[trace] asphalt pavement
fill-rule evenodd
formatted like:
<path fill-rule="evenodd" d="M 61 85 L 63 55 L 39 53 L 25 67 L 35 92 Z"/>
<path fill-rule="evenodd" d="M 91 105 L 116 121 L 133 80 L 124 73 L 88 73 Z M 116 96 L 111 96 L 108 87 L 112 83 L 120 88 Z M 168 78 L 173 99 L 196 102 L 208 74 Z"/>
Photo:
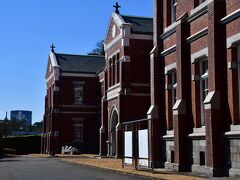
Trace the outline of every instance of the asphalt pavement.
<path fill-rule="evenodd" d="M 64 162 L 57 158 L 36 158 L 28 156 L 18 156 L 14 157 L 8 157 L 0 159 L 0 180 L 138 180 L 145 179 L 140 177 L 128 175 L 121 174 L 94 168 L 77 165 L 71 164 Z"/>

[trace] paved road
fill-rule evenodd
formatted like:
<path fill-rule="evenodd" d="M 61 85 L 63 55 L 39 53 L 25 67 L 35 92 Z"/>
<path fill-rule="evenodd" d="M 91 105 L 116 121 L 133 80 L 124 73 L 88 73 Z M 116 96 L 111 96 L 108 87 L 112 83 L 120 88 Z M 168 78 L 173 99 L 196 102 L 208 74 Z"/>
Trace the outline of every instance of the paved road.
<path fill-rule="evenodd" d="M 65 163 L 60 160 L 56 158 L 35 158 L 28 156 L 19 156 L 17 157 L 13 157 L 0 159 L 0 180 L 101 180 L 105 179 L 114 180 L 139 180 L 143 179 L 143 178 L 120 174 L 102 170 L 87 167 Z"/>

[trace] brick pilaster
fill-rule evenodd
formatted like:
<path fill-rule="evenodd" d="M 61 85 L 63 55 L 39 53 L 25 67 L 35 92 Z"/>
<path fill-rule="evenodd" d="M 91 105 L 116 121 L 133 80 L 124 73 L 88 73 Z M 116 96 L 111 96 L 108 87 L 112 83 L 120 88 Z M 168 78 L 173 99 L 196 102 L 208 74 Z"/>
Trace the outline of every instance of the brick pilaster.
<path fill-rule="evenodd" d="M 108 139 L 108 119 L 107 121 L 108 117 L 107 104 L 105 97 L 103 97 L 101 104 L 101 122 L 100 137 L 99 135 L 100 139 L 100 146 L 99 153 L 100 151 L 100 156 L 104 156 L 107 155 L 107 146 L 106 142 Z"/>
<path fill-rule="evenodd" d="M 176 47 L 177 71 L 177 100 L 173 108 L 174 120 L 173 124 L 174 134 L 174 156 L 175 154 L 174 170 L 181 171 L 189 171 L 191 163 L 190 156 L 191 152 L 189 150 L 189 145 L 190 146 L 188 138 L 188 134 L 190 133 L 190 128 L 192 127 L 191 118 L 190 113 L 191 115 L 191 96 L 188 95 L 191 94 L 191 70 L 190 53 L 189 55 L 190 49 L 189 44 L 186 43 L 186 38 L 188 37 L 190 28 L 189 24 L 185 23 L 186 14 L 182 16 L 182 19 L 180 19 L 176 28 L 177 43 Z"/>
<path fill-rule="evenodd" d="M 226 74 L 227 69 L 226 50 L 226 46 L 225 27 L 221 26 L 219 22 L 225 15 L 225 11 L 224 10 L 226 6 L 225 1 L 213 0 L 208 6 L 208 63 L 209 73 L 208 77 L 209 92 L 205 100 L 205 107 L 206 141 L 206 164 L 210 169 L 213 176 L 219 176 L 226 175 L 225 166 L 224 140 L 222 135 L 224 132 L 227 125 L 226 118 L 227 120 L 227 111 L 222 109 L 226 109 L 227 99 L 227 89 L 226 91 L 227 83 L 227 72 Z"/>
<path fill-rule="evenodd" d="M 163 0 L 154 0 L 154 6 L 153 35 L 153 39 L 154 39 L 153 43 L 154 47 L 150 55 L 150 73 L 151 95 L 151 106 L 147 114 L 149 119 L 152 119 L 148 122 L 149 140 L 149 159 L 153 168 L 160 167 L 164 167 L 165 158 L 164 143 L 161 138 L 165 133 L 166 128 L 165 107 L 165 102 L 164 104 L 165 96 L 165 88 L 164 65 L 164 60 L 161 61 L 160 53 L 162 49 L 162 41 L 159 37 L 163 32 L 163 26 L 162 22 L 163 18 Z"/>

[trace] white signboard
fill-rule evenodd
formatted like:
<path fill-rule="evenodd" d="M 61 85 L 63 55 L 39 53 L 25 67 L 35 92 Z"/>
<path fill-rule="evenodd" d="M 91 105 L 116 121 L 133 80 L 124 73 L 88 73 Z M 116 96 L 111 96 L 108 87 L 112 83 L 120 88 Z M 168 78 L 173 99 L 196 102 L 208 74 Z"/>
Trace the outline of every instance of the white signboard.
<path fill-rule="evenodd" d="M 133 153 L 132 150 L 132 131 L 126 131 L 125 133 L 124 144 L 125 142 L 124 147 L 125 157 L 131 157 L 131 158 L 125 158 L 125 163 L 128 164 L 132 164 L 132 154 Z"/>
<path fill-rule="evenodd" d="M 146 129 L 144 130 L 139 130 L 138 133 L 139 142 L 138 140 L 139 152 L 139 159 L 140 157 L 139 164 L 141 166 L 148 166 L 148 139 L 148 130 Z M 147 158 L 145 159 L 140 159 L 142 158 Z"/>

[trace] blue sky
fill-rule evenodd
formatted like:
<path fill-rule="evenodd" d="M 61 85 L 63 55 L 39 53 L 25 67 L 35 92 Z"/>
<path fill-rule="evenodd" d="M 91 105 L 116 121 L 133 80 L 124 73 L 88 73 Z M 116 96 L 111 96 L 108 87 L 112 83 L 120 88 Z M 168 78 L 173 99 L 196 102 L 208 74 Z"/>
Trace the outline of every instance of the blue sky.
<path fill-rule="evenodd" d="M 44 109 L 44 99 L 46 88 L 44 79 L 48 55 L 50 50 L 49 46 L 54 43 L 56 47 L 56 52 L 62 53 L 85 54 L 92 50 L 97 42 L 104 39 L 109 19 L 114 10 L 113 5 L 117 1 L 111 0 L 42 0 L 38 1 L 34 0 L 2 0 L 0 3 L 0 80 L 1 87 L 0 92 L 0 119 L 5 118 L 5 111 L 16 110 L 33 110 L 33 122 L 42 120 Z M 121 14 L 153 17 L 153 0 L 119 0 Z"/>

